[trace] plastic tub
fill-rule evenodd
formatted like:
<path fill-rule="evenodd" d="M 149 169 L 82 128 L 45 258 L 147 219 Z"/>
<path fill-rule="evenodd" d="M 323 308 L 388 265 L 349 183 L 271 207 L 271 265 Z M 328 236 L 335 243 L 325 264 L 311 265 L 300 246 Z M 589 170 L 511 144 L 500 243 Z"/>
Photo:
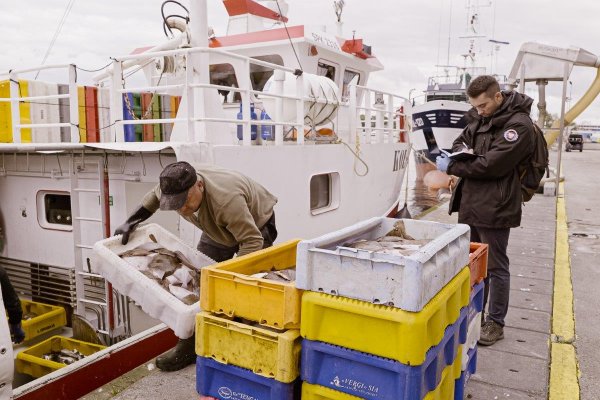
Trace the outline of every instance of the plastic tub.
<path fill-rule="evenodd" d="M 15 365 L 17 371 L 37 378 L 59 369 L 68 365 L 44 359 L 41 357 L 45 354 L 66 349 L 71 351 L 76 350 L 86 356 L 90 355 L 105 348 L 105 346 L 98 345 L 60 336 L 54 336 L 33 346 L 17 354 L 16 358 Z"/>
<path fill-rule="evenodd" d="M 298 380 L 292 383 L 284 383 L 255 374 L 250 370 L 230 365 L 222 364 L 212 359 L 203 357 L 197 357 L 196 368 L 196 388 L 202 399 L 210 400 L 215 399 L 250 399 L 273 400 L 293 400 L 300 397 L 295 396 L 299 391 L 300 382 Z"/>
<path fill-rule="evenodd" d="M 452 365 L 458 355 L 460 339 L 466 332 L 467 309 L 463 308 L 459 320 L 446 329 L 443 340 L 427 352 L 425 362 L 418 366 L 405 365 L 396 361 L 367 354 L 321 342 L 316 342 L 304 340 L 302 346 L 301 371 L 301 377 L 303 381 L 341 391 L 348 394 L 366 398 L 386 400 L 407 400 L 422 399 L 429 392 L 435 389 L 441 381 L 443 371 L 448 365 Z"/>
<path fill-rule="evenodd" d="M 487 275 L 488 253 L 488 245 L 481 243 L 471 242 L 469 252 L 469 265 L 471 272 L 471 287 L 478 283 L 482 281 Z"/>
<path fill-rule="evenodd" d="M 419 365 L 425 362 L 426 352 L 442 340 L 446 329 L 460 318 L 461 309 L 469 304 L 469 270 L 466 266 L 455 278 L 418 313 L 409 312 L 396 308 L 372 304 L 367 302 L 313 292 L 303 292 L 301 335 L 306 339 L 328 343 L 358 351 L 392 359 L 408 365 Z M 467 337 L 462 337 L 461 344 L 465 341 Z"/>
<path fill-rule="evenodd" d="M 64 308 L 60 306 L 56 306 L 22 299 L 20 301 L 24 314 L 33 313 L 38 316 L 22 321 L 22 328 L 25 333 L 25 341 L 28 341 L 38 336 L 66 325 L 67 323 L 66 312 Z"/>
<path fill-rule="evenodd" d="M 348 297 L 378 304 L 384 304 L 415 312 L 419 311 L 463 268 L 469 263 L 469 243 L 470 227 L 462 224 L 443 224 L 429 221 L 403 220 L 406 233 L 417 239 L 433 239 L 429 243 L 423 246 L 414 255 L 407 256 L 343 247 L 343 244 L 363 239 L 371 240 L 383 236 L 391 230 L 398 219 L 376 217 L 312 240 L 303 240 L 298 245 L 297 272 L 297 287 L 303 289 Z"/>
<path fill-rule="evenodd" d="M 138 228 L 130 237 L 126 246 L 121 245 L 121 235 L 114 236 L 97 242 L 94 246 L 94 253 L 92 259 L 92 270 L 100 274 L 108 281 L 121 293 L 128 296 L 139 305 L 148 315 L 161 321 L 171 328 L 179 338 L 190 338 L 194 332 L 195 324 L 195 316 L 200 310 L 199 302 L 191 305 L 187 305 L 165 290 L 160 285 L 137 270 L 125 260 L 121 259 L 118 255 L 127 250 L 132 249 L 148 241 L 149 234 L 153 234 L 157 241 L 165 247 L 173 251 L 180 250 L 196 267 L 202 267 L 214 264 L 213 260 L 187 245 L 180 239 L 157 224 L 149 224 Z"/>
<path fill-rule="evenodd" d="M 238 317 L 258 322 L 259 324 L 277 329 L 296 329 L 300 328 L 302 290 L 296 289 L 294 282 L 288 283 L 250 277 L 255 273 L 273 269 L 280 270 L 294 267 L 296 263 L 296 248 L 299 240 L 292 240 L 245 256 L 236 258 L 202 269 L 201 281 L 200 305 L 203 310 L 232 317 Z"/>
<path fill-rule="evenodd" d="M 222 363 L 229 364 L 248 369 L 259 375 L 285 383 L 292 383 L 299 375 L 299 364 L 301 345 L 300 331 L 296 330 L 290 330 L 279 332 L 269 329 L 251 326 L 212 315 L 206 312 L 202 312 L 197 315 L 196 354 L 203 357 L 210 357 Z"/>

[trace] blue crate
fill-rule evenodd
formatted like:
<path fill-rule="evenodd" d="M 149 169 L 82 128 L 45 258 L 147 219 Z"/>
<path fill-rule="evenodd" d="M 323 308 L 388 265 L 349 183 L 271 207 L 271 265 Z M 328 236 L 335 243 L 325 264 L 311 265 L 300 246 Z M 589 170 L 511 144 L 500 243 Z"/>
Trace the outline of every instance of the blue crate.
<path fill-rule="evenodd" d="M 205 396 L 210 396 L 220 399 L 242 399 L 265 400 L 292 400 L 300 398 L 300 381 L 296 380 L 295 382 L 286 384 L 275 380 L 257 375 L 251 371 L 246 369 L 230 365 L 220 363 L 210 358 L 201 357 L 197 357 L 196 368 L 196 389 L 199 394 Z"/>
<path fill-rule="evenodd" d="M 477 356 L 477 346 L 468 351 L 468 356 L 469 360 L 466 369 L 462 372 L 460 377 L 455 380 L 455 393 L 454 400 L 463 400 L 465 395 L 465 389 L 471 375 L 476 372 Z"/>
<path fill-rule="evenodd" d="M 411 366 L 392 360 L 321 342 L 304 340 L 302 345 L 301 360 L 301 379 L 311 384 L 323 386 L 352 395 L 367 399 L 394 400 L 421 400 L 429 392 L 435 389 L 441 380 L 443 370 L 454 362 L 459 345 L 465 343 L 467 331 L 467 307 L 464 307 L 455 323 L 446 328 L 444 337 L 439 344 L 429 349 L 424 363 L 417 366 Z"/>
<path fill-rule="evenodd" d="M 480 283 L 473 286 L 470 297 L 469 308 L 467 320 L 467 326 L 473 319 L 477 314 L 483 310 L 484 290 L 484 283 L 483 279 Z"/>

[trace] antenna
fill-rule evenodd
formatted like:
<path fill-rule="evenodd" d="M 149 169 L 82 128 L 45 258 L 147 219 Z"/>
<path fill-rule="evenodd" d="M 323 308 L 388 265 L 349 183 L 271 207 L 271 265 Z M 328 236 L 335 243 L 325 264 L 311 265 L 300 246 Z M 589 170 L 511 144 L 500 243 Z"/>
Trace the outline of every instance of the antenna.
<path fill-rule="evenodd" d="M 510 43 L 511 42 L 497 40 L 495 39 L 489 39 L 489 42 L 494 44 L 492 50 L 492 57 L 491 63 L 492 61 L 491 69 L 490 73 L 494 73 L 497 67 L 497 63 L 498 53 L 502 45 L 509 45 Z"/>
<path fill-rule="evenodd" d="M 343 23 L 341 20 L 343 9 L 345 5 L 345 1 L 343 0 L 335 0 L 333 3 L 336 16 L 337 16 L 337 32 L 338 36 L 343 36 Z"/>

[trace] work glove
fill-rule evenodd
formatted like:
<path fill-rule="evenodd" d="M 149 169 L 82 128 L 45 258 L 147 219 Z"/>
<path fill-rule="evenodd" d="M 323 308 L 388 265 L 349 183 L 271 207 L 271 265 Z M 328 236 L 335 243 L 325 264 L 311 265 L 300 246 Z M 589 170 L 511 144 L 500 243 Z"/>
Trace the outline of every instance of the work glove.
<path fill-rule="evenodd" d="M 442 172 L 447 172 L 448 166 L 451 160 L 450 159 L 447 155 L 443 154 L 440 154 L 442 155 L 436 157 L 436 165 L 438 170 Z"/>
<path fill-rule="evenodd" d="M 21 323 L 14 324 L 10 323 L 9 326 L 12 342 L 16 344 L 21 343 L 25 338 L 25 332 L 23 331 Z"/>
<path fill-rule="evenodd" d="M 114 235 L 123 234 L 122 241 L 121 241 L 123 245 L 127 244 L 131 233 L 134 232 L 138 225 L 149 218 L 154 214 L 142 206 L 139 206 L 128 218 L 125 223 L 116 228 Z"/>

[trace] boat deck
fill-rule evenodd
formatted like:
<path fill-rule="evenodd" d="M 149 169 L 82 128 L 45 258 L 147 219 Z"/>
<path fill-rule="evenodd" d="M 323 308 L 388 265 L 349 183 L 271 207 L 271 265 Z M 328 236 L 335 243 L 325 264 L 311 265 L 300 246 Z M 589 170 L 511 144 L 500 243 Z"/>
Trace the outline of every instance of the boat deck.
<path fill-rule="evenodd" d="M 524 207 L 522 226 L 512 230 L 509 243 L 509 254 L 511 262 L 511 295 L 504 340 L 490 347 L 479 347 L 477 369 L 466 387 L 466 399 L 600 399 L 600 382 L 597 378 L 600 362 L 598 329 L 600 324 L 600 298 L 597 294 L 600 272 L 594 259 L 600 252 L 600 211 L 595 197 L 600 191 L 600 180 L 592 179 L 594 171 L 600 170 L 600 145 L 586 143 L 583 152 L 562 153 L 565 182 L 561 187 L 560 198 L 537 195 Z M 154 398 L 184 399 L 197 398 L 195 387 L 195 369 L 193 365 L 174 373 L 165 373 L 144 365 L 84 398 L 90 400 L 111 398 L 124 400 Z M 423 219 L 444 222 L 456 222 L 456 215 L 447 216 L 447 202 L 420 217 Z M 551 153 L 551 165 L 556 165 L 556 151 Z"/>

